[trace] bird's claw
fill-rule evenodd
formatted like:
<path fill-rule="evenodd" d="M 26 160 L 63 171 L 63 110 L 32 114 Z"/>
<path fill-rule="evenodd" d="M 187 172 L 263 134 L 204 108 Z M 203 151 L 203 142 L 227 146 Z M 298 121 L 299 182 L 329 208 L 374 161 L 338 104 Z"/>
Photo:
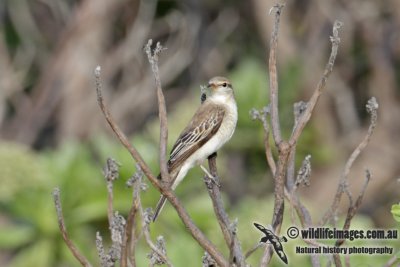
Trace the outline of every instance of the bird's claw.
<path fill-rule="evenodd" d="M 211 175 L 210 173 L 204 166 L 200 165 L 201 169 L 205 172 L 206 176 L 205 178 L 205 182 L 208 188 L 210 189 L 212 188 L 212 184 L 216 185 L 219 189 L 220 185 L 218 177 Z"/>

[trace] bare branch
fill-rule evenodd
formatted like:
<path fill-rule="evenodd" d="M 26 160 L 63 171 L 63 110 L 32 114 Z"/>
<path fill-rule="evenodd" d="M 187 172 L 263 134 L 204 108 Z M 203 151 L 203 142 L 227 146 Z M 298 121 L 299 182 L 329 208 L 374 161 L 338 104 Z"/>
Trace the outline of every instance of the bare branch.
<path fill-rule="evenodd" d="M 264 246 L 266 244 L 264 243 L 260 242 L 258 243 L 245 253 L 245 257 L 246 259 L 252 255 L 256 250 L 257 252 L 257 249 Z"/>
<path fill-rule="evenodd" d="M 371 116 L 370 120 L 370 124 L 366 135 L 362 141 L 353 152 L 347 161 L 343 171 L 342 172 L 340 181 L 338 185 L 337 190 L 330 208 L 325 214 L 321 220 L 320 225 L 326 224 L 329 219 L 335 214 L 338 208 L 341 198 L 342 194 L 347 190 L 348 179 L 348 175 L 353 164 L 358 157 L 368 144 L 371 137 L 376 126 L 377 120 L 377 114 L 378 104 L 374 96 L 368 102 L 366 106 L 367 111 Z"/>
<path fill-rule="evenodd" d="M 273 138 L 277 147 L 278 147 L 282 140 L 280 128 L 279 118 L 278 99 L 278 84 L 276 62 L 276 52 L 277 46 L 280 17 L 284 4 L 277 4 L 273 6 L 270 12 L 275 10 L 275 18 L 273 30 L 271 36 L 270 46 L 269 61 L 269 78 L 270 92 L 271 114 L 271 118 Z"/>
<path fill-rule="evenodd" d="M 230 250 L 230 262 L 235 263 L 239 266 L 245 266 L 245 260 L 242 254 L 242 251 L 236 233 L 236 229 L 231 229 L 233 228 L 228 216 L 224 208 L 219 188 L 219 179 L 216 162 L 217 152 L 208 157 L 208 162 L 210 170 L 212 177 L 205 175 L 204 179 L 211 199 L 213 204 L 214 212 L 224 237 L 225 241 L 227 245 Z"/>
<path fill-rule="evenodd" d="M 168 266 L 172 266 L 172 264 L 165 262 L 165 260 L 159 256 L 159 254 L 153 250 L 153 252 L 148 255 L 148 257 L 150 260 L 150 262 L 151 266 L 156 265 L 160 265 L 167 264 Z M 155 246 L 162 255 L 166 255 L 165 242 L 163 236 L 159 236 L 158 238 L 157 236 L 157 241 L 155 245 Z"/>
<path fill-rule="evenodd" d="M 342 265 L 339 254 L 334 254 L 332 255 L 333 257 L 334 263 L 336 267 L 342 267 Z"/>
<path fill-rule="evenodd" d="M 145 47 L 145 51 L 147 55 L 149 63 L 151 64 L 152 70 L 154 76 L 157 89 L 157 95 L 159 112 L 160 128 L 160 135 L 159 156 L 159 160 L 161 175 L 163 181 L 170 181 L 169 175 L 166 158 L 167 150 L 168 129 L 167 120 L 167 116 L 165 100 L 161 85 L 159 73 L 158 62 L 158 57 L 161 52 L 167 48 L 163 48 L 159 42 L 157 42 L 155 49 L 151 52 L 152 39 L 149 39 L 147 44 Z"/>
<path fill-rule="evenodd" d="M 116 211 L 114 215 L 113 215 L 110 227 L 111 236 L 112 244 L 107 254 L 106 252 L 99 232 L 96 233 L 96 246 L 101 263 L 101 267 L 114 267 L 116 262 L 121 259 L 121 252 L 125 227 L 126 223 L 125 219 L 120 215 Z"/>
<path fill-rule="evenodd" d="M 100 67 L 97 67 L 95 71 L 97 97 L 99 105 L 108 123 L 120 141 L 138 164 L 143 172 L 155 188 L 166 197 L 177 212 L 182 221 L 191 234 L 202 247 L 204 249 L 213 257 L 220 266 L 230 266 L 223 256 L 194 223 L 172 190 L 167 187 L 162 186 L 156 177 L 152 173 L 150 169 L 136 149 L 131 145 L 124 133 L 123 133 L 115 122 L 104 102 L 101 91 L 100 74 Z"/>
<path fill-rule="evenodd" d="M 106 165 L 103 169 L 103 174 L 105 178 L 107 184 L 108 200 L 108 204 L 107 211 L 109 224 L 111 227 L 113 216 L 113 183 L 119 176 L 119 165 L 114 159 L 110 158 L 108 158 L 106 164 Z"/>
<path fill-rule="evenodd" d="M 394 255 L 385 263 L 384 267 L 388 267 L 395 266 L 393 265 L 397 262 L 398 263 L 400 261 L 398 255 L 399 255 L 398 253 L 394 253 Z"/>
<path fill-rule="evenodd" d="M 215 267 L 216 265 L 216 263 L 214 259 L 206 252 L 205 252 L 203 257 L 202 258 L 202 267 Z"/>
<path fill-rule="evenodd" d="M 307 109 L 306 109 L 296 125 L 292 134 L 289 141 L 290 145 L 293 146 L 297 141 L 305 126 L 311 117 L 311 115 L 322 92 L 325 87 L 327 80 L 330 75 L 332 71 L 337 54 L 338 48 L 340 41 L 338 34 L 338 29 L 344 24 L 336 19 L 333 26 L 333 36 L 329 37 L 332 43 L 331 53 L 327 64 L 324 71 L 323 75 L 318 84 L 316 89 L 307 105 Z"/>
<path fill-rule="evenodd" d="M 369 182 L 371 178 L 371 174 L 369 170 L 367 168 L 366 173 L 366 178 L 363 186 L 361 192 L 360 192 L 354 205 L 350 205 L 347 213 L 343 228 L 343 230 L 348 230 L 350 227 L 351 221 L 354 217 L 356 213 L 361 205 L 362 201 L 364 195 Z M 340 239 L 336 241 L 335 246 L 339 247 L 340 246 L 346 241 L 344 239 Z"/>
<path fill-rule="evenodd" d="M 295 188 L 303 184 L 306 186 L 308 186 L 310 185 L 310 181 L 309 181 L 311 173 L 311 165 L 310 158 L 311 160 L 311 155 L 307 155 L 303 161 L 300 169 L 299 169 L 295 183 Z"/>
<path fill-rule="evenodd" d="M 163 245 L 159 243 L 157 245 L 152 242 L 150 235 L 149 228 L 149 224 L 151 223 L 153 214 L 152 213 L 151 209 L 146 209 L 144 212 L 142 207 L 140 197 L 138 198 L 139 202 L 140 211 L 143 222 L 143 226 L 142 230 L 144 234 L 147 245 L 148 244 L 152 251 L 153 252 L 149 254 L 149 260 L 150 258 L 152 264 L 166 264 L 171 267 L 172 266 L 174 266 L 172 264 L 166 255 L 166 251 L 164 241 L 162 241 Z"/>
<path fill-rule="evenodd" d="M 302 203 L 297 195 L 294 191 L 293 189 L 291 193 L 290 193 L 285 189 L 285 196 L 289 201 L 292 207 L 294 207 L 296 211 L 298 218 L 300 219 L 301 225 L 303 228 L 312 226 L 312 222 L 311 215 L 309 211 Z M 315 254 L 311 254 L 313 255 L 310 255 L 311 259 L 311 263 L 313 267 L 321 267 L 318 257 L 319 256 Z M 313 240 L 304 240 L 305 242 L 315 246 L 318 246 L 319 244 Z"/>
<path fill-rule="evenodd" d="M 295 168 L 296 144 L 291 147 L 291 150 L 289 156 L 286 177 L 286 185 L 289 190 L 289 191 L 293 191 L 293 188 L 295 184 Z M 301 101 L 295 103 L 293 108 L 294 116 L 294 123 L 293 132 L 296 127 L 300 118 L 306 109 L 308 103 Z"/>
<path fill-rule="evenodd" d="M 124 235 L 124 231 L 126 227 L 126 221 L 123 216 L 119 215 L 116 211 L 113 217 L 112 223 L 110 227 L 112 244 L 110 249 L 108 253 L 110 260 L 114 263 L 121 259 L 120 258 L 122 254 L 122 246 Z"/>
<path fill-rule="evenodd" d="M 91 267 L 92 266 L 86 258 L 80 253 L 78 249 L 69 238 L 65 224 L 63 215 L 62 211 L 62 207 L 60 199 L 60 189 L 56 187 L 53 191 L 53 197 L 56 210 L 57 214 L 59 228 L 60 230 L 65 243 L 74 256 L 80 263 L 83 266 L 87 267 Z"/>
<path fill-rule="evenodd" d="M 269 142 L 269 137 L 270 129 L 268 124 L 267 117 L 270 112 L 270 107 L 269 105 L 265 107 L 260 111 L 259 111 L 254 108 L 250 110 L 250 115 L 253 120 L 257 119 L 261 121 L 263 125 L 264 131 L 264 145 L 266 157 L 269 166 L 271 170 L 271 173 L 274 175 L 276 171 L 276 164 L 272 154 L 271 146 Z"/>
<path fill-rule="evenodd" d="M 137 171 L 127 182 L 128 187 L 133 187 L 133 198 L 131 208 L 128 215 L 127 220 L 126 226 L 124 232 L 124 236 L 122 244 L 121 261 L 121 267 L 128 267 L 128 259 L 130 259 L 130 264 L 134 267 L 136 266 L 135 259 L 135 248 L 137 240 L 135 236 L 135 228 L 136 226 L 135 221 L 135 217 L 139 209 L 139 204 L 138 197 L 141 189 L 141 185 L 143 176 L 143 172 L 141 170 L 139 165 L 137 163 L 136 167 Z"/>
<path fill-rule="evenodd" d="M 155 187 L 159 188 L 160 186 L 157 180 L 141 156 L 138 152 L 130 143 L 125 135 L 118 126 L 113 119 L 108 109 L 105 104 L 102 94 L 101 89 L 102 87 L 100 79 L 100 75 L 101 69 L 99 65 L 95 70 L 95 81 L 97 97 L 98 103 L 104 115 L 106 120 L 116 135 L 118 139 L 122 144 L 128 151 L 134 159 L 140 166 L 144 173 L 151 181 L 155 181 Z"/>
<path fill-rule="evenodd" d="M 278 85 L 276 61 L 276 52 L 277 46 L 280 17 L 284 4 L 276 4 L 271 8 L 270 12 L 275 11 L 275 19 L 270 43 L 269 64 L 269 86 L 270 88 L 269 93 L 270 99 L 271 119 L 272 133 L 274 141 L 279 153 L 277 165 L 273 173 L 274 179 L 274 196 L 275 200 L 274 205 L 274 209 L 272 221 L 272 226 L 275 232 L 279 233 L 283 219 L 284 205 L 284 196 L 285 178 L 288 156 L 289 156 L 290 148 L 287 143 L 282 141 L 280 126 L 278 102 Z M 266 246 L 261 262 L 260 266 L 267 266 L 271 258 L 272 252 L 270 246 Z"/>
<path fill-rule="evenodd" d="M 102 238 L 99 232 L 96 232 L 96 246 L 100 260 L 101 267 L 109 267 L 113 266 L 109 264 L 109 261 L 108 256 L 105 251 L 103 243 Z"/>

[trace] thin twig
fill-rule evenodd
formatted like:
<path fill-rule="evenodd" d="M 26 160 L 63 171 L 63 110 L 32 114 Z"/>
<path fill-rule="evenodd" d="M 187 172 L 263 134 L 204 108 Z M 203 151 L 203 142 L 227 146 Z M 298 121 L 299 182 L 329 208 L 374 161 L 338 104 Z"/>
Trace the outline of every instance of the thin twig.
<path fill-rule="evenodd" d="M 336 19 L 333 26 L 333 36 L 329 37 L 332 43 L 331 53 L 327 64 L 324 71 L 323 75 L 318 84 L 317 87 L 307 105 L 307 109 L 304 112 L 297 124 L 290 138 L 289 142 L 291 146 L 297 143 L 298 139 L 307 123 L 310 119 L 317 102 L 325 87 L 328 78 L 332 72 L 337 53 L 340 40 L 338 33 L 339 28 L 344 24 Z"/>
<path fill-rule="evenodd" d="M 287 168 L 288 159 L 290 152 L 290 148 L 287 142 L 282 141 L 279 146 L 279 153 L 276 172 L 274 174 L 274 208 L 272 222 L 272 227 L 276 235 L 278 235 L 280 231 L 282 225 L 284 212 L 284 202 L 285 180 L 285 176 Z M 261 267 L 267 266 L 271 258 L 273 251 L 270 246 L 266 246 L 260 265 Z"/>
<path fill-rule="evenodd" d="M 271 112 L 271 116 L 272 130 L 273 138 L 277 147 L 278 147 L 282 140 L 280 126 L 279 118 L 278 99 L 278 81 L 277 77 L 276 56 L 276 52 L 277 46 L 280 17 L 284 4 L 275 4 L 271 10 L 271 11 L 275 11 L 275 18 L 273 30 L 271 36 L 270 46 L 269 61 L 269 78 L 270 94 Z"/>
<path fill-rule="evenodd" d="M 111 227 L 112 220 L 114 215 L 113 206 L 113 183 L 119 176 L 118 165 L 119 165 L 114 159 L 110 158 L 108 158 L 105 166 L 103 169 L 103 174 L 105 178 L 107 185 L 108 201 L 107 212 L 109 224 Z"/>
<path fill-rule="evenodd" d="M 264 246 L 266 244 L 264 243 L 260 242 L 255 245 L 245 253 L 245 257 L 246 259 L 252 255 L 256 250 L 257 252 L 257 249 Z"/>
<path fill-rule="evenodd" d="M 164 195 L 175 209 L 182 221 L 193 237 L 200 245 L 204 249 L 211 255 L 220 266 L 229 266 L 227 261 L 214 245 L 194 223 L 172 190 L 167 187 L 162 186 L 158 179 L 153 174 L 148 166 L 136 149 L 130 143 L 124 133 L 123 133 L 115 122 L 104 102 L 101 91 L 100 72 L 100 67 L 97 67 L 95 71 L 96 84 L 97 100 L 106 120 L 121 143 L 128 151 L 136 162 L 137 162 L 143 172 L 152 184 L 160 193 Z"/>
<path fill-rule="evenodd" d="M 286 178 L 286 185 L 288 189 L 289 189 L 292 193 L 295 182 L 295 162 L 296 150 L 297 148 L 295 143 L 291 148 L 290 154 L 289 155 L 287 171 Z M 307 105 L 308 104 L 302 101 L 298 101 L 300 102 L 296 102 L 293 106 L 294 120 L 293 132 L 297 125 L 299 121 L 299 120 L 303 114 L 306 109 Z"/>
<path fill-rule="evenodd" d="M 154 186 L 157 188 L 161 188 L 157 180 L 141 156 L 135 148 L 130 143 L 125 135 L 118 126 L 113 119 L 108 109 L 105 104 L 101 91 L 102 87 L 100 79 L 100 75 L 101 69 L 99 65 L 95 70 L 95 76 L 96 90 L 98 103 L 105 118 L 108 123 L 116 135 L 118 139 L 122 144 L 128 151 L 134 159 L 140 166 L 146 176 L 152 181 L 154 181 Z"/>
<path fill-rule="evenodd" d="M 342 267 L 342 265 L 339 254 L 334 254 L 332 255 L 333 257 L 334 263 L 336 267 Z"/>
<path fill-rule="evenodd" d="M 80 253 L 78 249 L 73 243 L 70 239 L 68 235 L 62 211 L 62 207 L 60 199 L 60 189 L 56 187 L 53 191 L 53 197 L 56 210 L 57 214 L 59 228 L 60 230 L 65 243 L 74 256 L 80 263 L 83 266 L 87 267 L 91 267 L 92 266 L 86 258 Z"/>
<path fill-rule="evenodd" d="M 301 226 L 304 228 L 313 226 L 312 225 L 312 221 L 311 216 L 309 211 L 302 203 L 299 198 L 295 193 L 293 189 L 291 193 L 290 193 L 285 189 L 285 197 L 288 199 L 291 206 L 295 208 L 297 215 L 300 220 Z M 319 267 L 321 266 L 318 258 L 318 255 L 314 254 L 310 254 L 311 260 L 311 265 L 314 267 Z M 306 242 L 315 246 L 320 246 L 318 243 L 313 240 L 306 240 L 302 239 Z"/>
<path fill-rule="evenodd" d="M 236 229 L 231 229 L 233 228 L 228 216 L 224 208 L 223 202 L 219 188 L 219 179 L 216 162 L 217 152 L 208 157 L 208 162 L 210 170 L 212 177 L 208 177 L 208 175 L 205 175 L 205 179 L 208 191 L 213 204 L 214 211 L 222 232 L 227 245 L 230 250 L 231 260 L 231 264 L 234 263 L 238 266 L 245 266 L 245 259 L 243 256 L 241 247 L 236 234 Z"/>
<path fill-rule="evenodd" d="M 275 11 L 275 17 L 273 29 L 271 36 L 269 59 L 269 85 L 270 89 L 269 93 L 270 99 L 271 119 L 272 133 L 274 141 L 279 153 L 277 165 L 273 173 L 274 179 L 274 209 L 272 221 L 272 226 L 275 232 L 278 234 L 283 220 L 284 204 L 284 198 L 285 176 L 288 156 L 289 154 L 289 148 L 286 142 L 282 142 L 279 117 L 278 94 L 278 85 L 276 61 L 276 52 L 277 46 L 280 17 L 284 4 L 276 4 L 271 8 L 270 12 Z M 267 266 L 271 258 L 272 252 L 270 246 L 266 246 L 260 265 L 262 267 Z"/>
<path fill-rule="evenodd" d="M 166 158 L 167 150 L 168 131 L 167 116 L 165 100 L 161 85 L 158 64 L 158 57 L 161 52 L 167 48 L 163 48 L 158 41 L 155 48 L 152 53 L 151 47 L 152 43 L 152 39 L 149 39 L 147 44 L 145 47 L 145 51 L 147 55 L 149 63 L 150 63 L 155 80 L 156 85 L 157 89 L 157 96 L 159 113 L 160 127 L 160 133 L 159 156 L 159 160 L 161 175 L 163 181 L 170 181 L 169 175 Z"/>
<path fill-rule="evenodd" d="M 103 243 L 102 238 L 99 232 L 96 232 L 96 247 L 98 254 L 98 255 L 100 259 L 100 263 L 101 267 L 109 267 L 109 261 L 106 253 L 104 247 Z"/>
<path fill-rule="evenodd" d="M 121 257 L 121 267 L 128 267 L 128 259 L 130 260 L 130 264 L 134 267 L 136 266 L 135 257 L 135 248 L 137 240 L 135 234 L 135 217 L 139 209 L 139 204 L 138 197 L 141 189 L 141 185 L 143 176 L 143 173 L 140 168 L 138 163 L 136 167 L 137 171 L 127 183 L 127 185 L 133 187 L 133 192 L 132 203 L 131 208 L 128 215 L 125 229 L 124 234 Z"/>
<path fill-rule="evenodd" d="M 387 261 L 383 267 L 389 267 L 394 266 L 395 263 L 400 261 L 399 257 L 398 256 L 399 254 L 398 253 L 394 253 L 394 255 Z"/>
<path fill-rule="evenodd" d="M 149 224 L 151 223 L 152 219 L 152 215 L 150 210 L 147 208 L 145 212 L 143 209 L 143 205 L 142 207 L 141 200 L 140 196 L 139 194 L 138 198 L 140 214 L 141 214 L 143 224 L 142 231 L 145 237 L 146 242 L 154 253 L 151 253 L 150 256 L 151 261 L 153 261 L 157 262 L 161 264 L 166 264 L 171 267 L 173 265 L 167 256 L 166 253 L 165 247 L 161 248 L 155 244 L 153 242 L 151 239 L 149 229 Z"/>
<path fill-rule="evenodd" d="M 115 263 L 121 259 L 122 251 L 122 247 L 124 236 L 124 231 L 126 227 L 126 221 L 124 217 L 123 216 L 118 214 L 118 212 L 115 212 L 113 218 L 112 223 L 110 227 L 111 235 L 111 240 L 112 242 L 111 247 L 108 252 L 108 256 L 110 261 L 112 264 L 111 266 L 115 266 Z"/>
<path fill-rule="evenodd" d="M 343 230 L 349 230 L 351 222 L 355 215 L 361 205 L 363 197 L 366 191 L 366 189 L 371 178 L 371 174 L 369 170 L 366 170 L 366 176 L 364 184 L 361 191 L 358 196 L 356 201 L 354 205 L 350 205 L 347 213 L 345 221 L 343 226 Z M 336 241 L 335 246 L 339 247 L 340 246 L 345 242 L 345 239 L 340 239 Z"/>
<path fill-rule="evenodd" d="M 267 118 L 270 113 L 270 107 L 269 105 L 260 110 L 261 111 L 254 109 L 254 108 L 250 110 L 250 115 L 253 120 L 257 119 L 261 121 L 263 125 L 264 131 L 264 142 L 265 154 L 267 162 L 271 170 L 271 173 L 274 175 L 276 171 L 276 165 L 275 161 L 273 157 L 271 146 L 269 140 L 270 133 L 270 129 Z"/>
<path fill-rule="evenodd" d="M 368 102 L 366 106 L 367 111 L 371 116 L 370 120 L 370 124 L 366 135 L 361 142 L 352 153 L 347 161 L 343 171 L 342 172 L 341 176 L 334 199 L 329 209 L 325 214 L 318 225 L 325 225 L 330 218 L 335 214 L 338 208 L 341 198 L 342 194 L 347 190 L 346 188 L 348 184 L 348 175 L 353 164 L 358 157 L 368 144 L 376 126 L 377 120 L 377 114 L 378 104 L 374 96 Z"/>
<path fill-rule="evenodd" d="M 138 203 L 135 198 L 133 202 L 127 218 L 126 228 L 125 229 L 125 233 L 123 241 L 121 257 L 121 267 L 127 267 L 128 265 L 128 258 L 132 267 L 136 267 L 135 256 L 135 251 L 134 251 L 136 243 L 135 232 L 135 217 L 137 213 L 138 209 Z"/>

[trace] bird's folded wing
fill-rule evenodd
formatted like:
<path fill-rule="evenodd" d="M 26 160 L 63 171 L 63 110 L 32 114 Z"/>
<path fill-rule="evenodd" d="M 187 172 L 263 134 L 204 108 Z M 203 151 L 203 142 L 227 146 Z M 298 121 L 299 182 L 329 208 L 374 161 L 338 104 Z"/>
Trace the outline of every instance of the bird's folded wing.
<path fill-rule="evenodd" d="M 186 160 L 209 140 L 213 137 L 220 127 L 222 123 L 225 113 L 224 107 L 211 103 L 205 102 L 195 114 L 189 124 L 180 135 L 173 148 L 170 155 L 170 159 L 168 165 L 170 172 L 183 164 Z"/>

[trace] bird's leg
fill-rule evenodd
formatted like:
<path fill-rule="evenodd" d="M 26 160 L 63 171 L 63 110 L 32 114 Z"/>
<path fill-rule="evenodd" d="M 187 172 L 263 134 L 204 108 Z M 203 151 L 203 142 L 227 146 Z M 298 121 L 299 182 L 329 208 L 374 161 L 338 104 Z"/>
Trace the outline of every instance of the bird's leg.
<path fill-rule="evenodd" d="M 210 174 L 210 172 L 202 165 L 200 165 L 201 169 L 204 171 L 207 176 L 211 181 L 213 183 L 218 187 L 220 187 L 220 185 L 217 177 L 214 176 Z M 208 187 L 210 186 L 208 185 L 207 185 Z M 207 181 L 206 182 L 207 184 Z"/>

